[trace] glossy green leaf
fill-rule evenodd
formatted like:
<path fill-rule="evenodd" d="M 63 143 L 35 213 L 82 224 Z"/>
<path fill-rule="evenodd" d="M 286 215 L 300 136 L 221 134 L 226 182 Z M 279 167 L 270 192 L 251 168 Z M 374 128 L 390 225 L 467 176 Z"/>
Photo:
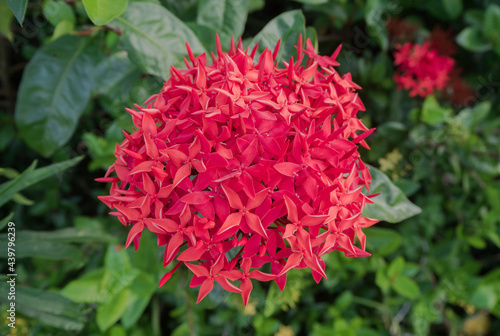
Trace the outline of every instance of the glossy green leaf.
<path fill-rule="evenodd" d="M 133 83 L 138 79 L 141 74 L 139 70 L 130 60 L 126 52 L 122 51 L 111 55 L 103 60 L 98 66 L 97 71 L 97 75 L 93 92 L 94 94 L 105 95 L 112 95 L 116 97 L 120 92 L 126 91 L 125 88 L 130 88 Z"/>
<path fill-rule="evenodd" d="M 417 206 L 409 201 L 402 191 L 392 183 L 392 181 L 382 172 L 374 167 L 370 166 L 370 171 L 372 178 L 372 182 L 369 193 L 372 194 L 381 193 L 372 199 L 375 203 L 366 205 L 363 212 L 363 216 L 374 218 L 391 223 L 396 223 L 419 214 L 422 210 Z"/>
<path fill-rule="evenodd" d="M 16 309 L 25 316 L 36 319 L 43 324 L 69 331 L 80 331 L 87 322 L 85 313 L 82 305 L 75 303 L 59 294 L 52 292 L 47 292 L 33 288 L 16 286 L 15 299 Z M 2 281 L 0 285 L 1 293 L 7 293 L 8 287 L 7 282 Z M 7 297 L 3 295 L 0 299 L 4 303 L 8 304 Z"/>
<path fill-rule="evenodd" d="M 128 329 L 135 325 L 138 320 L 142 315 L 149 303 L 153 294 L 158 287 L 157 282 L 149 275 L 145 273 L 140 273 L 135 279 L 130 288 L 131 293 L 125 310 L 121 318 L 121 322 L 126 329 Z"/>
<path fill-rule="evenodd" d="M 41 168 L 35 170 L 37 162 L 35 161 L 21 174 L 14 179 L 0 185 L 0 206 L 1 206 L 11 199 L 15 194 L 28 187 L 44 179 L 61 172 L 75 165 L 83 159 L 83 157 L 78 157 L 70 160 L 57 163 Z"/>
<path fill-rule="evenodd" d="M 6 0 L 7 3 L 10 8 L 14 14 L 18 22 L 22 25 L 23 23 L 27 7 L 28 0 Z"/>
<path fill-rule="evenodd" d="M 94 24 L 99 25 L 103 25 L 122 14 L 127 7 L 128 0 L 82 0 L 86 10 L 87 14 Z"/>
<path fill-rule="evenodd" d="M 414 299 L 418 297 L 420 294 L 420 290 L 416 282 L 408 277 L 404 275 L 401 274 L 397 276 L 392 284 L 393 289 L 398 293 L 410 299 Z"/>
<path fill-rule="evenodd" d="M 441 107 L 439 103 L 436 98 L 432 95 L 426 97 L 422 109 L 421 120 L 429 125 L 433 125 L 438 124 L 443 122 L 452 114 L 452 110 L 448 108 Z"/>
<path fill-rule="evenodd" d="M 22 240 L 41 240 L 49 242 L 68 243 L 98 242 L 115 242 L 115 237 L 101 231 L 90 229 L 82 229 L 71 227 L 61 229 L 52 231 L 43 231 L 23 230 L 18 232 L 18 238 Z"/>
<path fill-rule="evenodd" d="M 103 333 L 119 320 L 122 315 L 127 307 L 128 302 L 131 294 L 131 290 L 127 288 L 118 293 L 110 300 L 108 302 L 100 303 L 97 308 L 96 315 L 96 321 L 99 328 Z"/>
<path fill-rule="evenodd" d="M 71 260 L 69 259 L 77 260 L 83 257 L 81 250 L 71 245 L 62 243 L 57 243 L 35 239 L 21 239 L 20 232 L 17 232 L 16 241 L 16 258 L 20 259 L 25 258 L 37 258 L 53 260 Z M 8 241 L 7 233 L 0 235 L 0 242 L 6 246 Z M 0 258 L 8 258 L 7 249 L 2 249 L 0 252 Z"/>
<path fill-rule="evenodd" d="M 63 1 L 48 0 L 44 3 L 43 8 L 43 13 L 45 17 L 53 26 L 57 26 L 60 22 L 65 20 L 68 21 L 75 22 L 76 18 L 74 13 L 72 7 Z"/>
<path fill-rule="evenodd" d="M 100 268 L 86 273 L 82 276 L 70 282 L 61 290 L 60 294 L 75 302 L 80 303 L 85 303 L 100 302 L 104 301 L 99 292 L 100 287 L 104 273 L 104 269 Z"/>
<path fill-rule="evenodd" d="M 233 35 L 236 39 L 242 35 L 247 18 L 247 0 L 200 0 L 198 4 L 197 23 L 204 26 L 211 28 L 220 34 L 222 33 L 228 36 Z"/>
<path fill-rule="evenodd" d="M 389 42 L 386 25 L 385 24 L 386 20 L 383 15 L 387 13 L 387 2 L 383 0 L 368 0 L 365 7 L 365 18 L 368 30 L 370 34 L 368 35 L 375 38 L 382 49 L 382 50 L 387 51 L 389 44 Z M 356 33 L 362 33 L 366 35 L 364 32 L 358 30 Z M 368 38 L 368 36 L 365 36 L 364 39 Z"/>
<path fill-rule="evenodd" d="M 258 42 L 259 46 L 255 58 L 256 60 L 266 47 L 273 51 L 279 39 L 281 42 L 280 50 L 277 56 L 278 65 L 282 65 L 281 61 L 283 60 L 288 62 L 291 56 L 296 57 L 296 50 L 295 46 L 297 46 L 299 34 L 302 34 L 303 38 L 306 36 L 305 19 L 303 13 L 299 10 L 295 10 L 285 12 L 276 17 L 267 24 L 253 39 L 250 44 L 250 51 Z"/>
<path fill-rule="evenodd" d="M 128 51 L 130 59 L 144 72 L 166 79 L 170 76 L 170 66 L 183 66 L 183 57 L 187 55 L 185 43 L 188 42 L 194 54 L 199 54 L 205 52 L 202 44 L 191 30 L 181 21 L 166 9 L 162 6 L 151 3 L 137 3 L 131 2 L 122 16 L 109 23 L 110 26 L 122 30 L 122 40 L 124 48 Z"/>
<path fill-rule="evenodd" d="M 442 3 L 445 10 L 449 18 L 454 20 L 458 18 L 462 12 L 463 6 L 462 0 L 442 0 Z"/>
<path fill-rule="evenodd" d="M 491 50 L 492 46 L 490 42 L 486 38 L 480 29 L 471 27 L 466 27 L 457 35 L 456 40 L 457 43 L 464 48 L 470 51 L 477 52 L 483 52 Z"/>
<path fill-rule="evenodd" d="M 39 49 L 24 71 L 18 96 L 15 116 L 15 120 L 21 136 L 29 146 L 44 156 L 48 157 L 67 142 L 74 132 L 79 118 L 89 102 L 96 60 L 101 55 L 91 37 L 73 36 L 66 35 Z"/>

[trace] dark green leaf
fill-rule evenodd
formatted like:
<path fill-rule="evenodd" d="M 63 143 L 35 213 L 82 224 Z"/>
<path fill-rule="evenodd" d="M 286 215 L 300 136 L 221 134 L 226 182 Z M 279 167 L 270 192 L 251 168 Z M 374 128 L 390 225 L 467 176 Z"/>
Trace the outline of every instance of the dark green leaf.
<path fill-rule="evenodd" d="M 80 116 L 89 102 L 95 66 L 96 58 L 100 53 L 94 45 L 91 37 L 72 36 L 66 35 L 39 49 L 24 71 L 18 95 L 15 118 L 21 136 L 27 143 L 31 147 L 44 156 L 50 156 L 70 139 L 75 129 Z"/>
<path fill-rule="evenodd" d="M 394 290 L 398 293 L 410 299 L 414 299 L 418 297 L 420 293 L 420 289 L 419 288 L 415 281 L 404 275 L 401 274 L 397 276 L 392 285 Z"/>
<path fill-rule="evenodd" d="M 197 23 L 201 25 L 209 27 L 219 33 L 222 33 L 228 36 L 234 36 L 236 39 L 242 35 L 247 18 L 247 0 L 200 0 L 198 3 Z"/>
<path fill-rule="evenodd" d="M 369 35 L 373 36 L 377 41 L 382 49 L 382 50 L 387 51 L 389 43 L 385 21 L 385 17 L 383 16 L 387 11 L 387 2 L 383 0 L 368 0 L 365 9 L 365 19 L 370 33 Z"/>
<path fill-rule="evenodd" d="M 82 252 L 77 248 L 69 244 L 49 242 L 50 241 L 20 239 L 20 238 L 16 236 L 16 258 L 38 258 L 54 260 L 78 260 L 82 258 Z M 8 241 L 7 234 L 2 234 L 0 237 L 0 241 L 6 246 Z M 0 258 L 7 258 L 7 249 L 2 249 L 0 252 Z"/>
<path fill-rule="evenodd" d="M 82 0 L 88 15 L 94 24 L 99 25 L 103 25 L 107 23 L 124 12 L 127 6 L 128 0 Z"/>
<path fill-rule="evenodd" d="M 37 239 L 49 242 L 69 243 L 86 242 L 114 242 L 115 238 L 103 232 L 90 229 L 80 229 L 71 227 L 61 229 L 52 231 L 40 231 L 22 230 L 17 233 L 20 240 L 37 240 Z"/>
<path fill-rule="evenodd" d="M 26 11 L 28 0 L 6 0 L 7 3 L 14 14 L 17 20 L 22 27 Z"/>
<path fill-rule="evenodd" d="M 106 95 L 112 95 L 119 99 L 123 98 L 117 94 L 130 91 L 131 85 L 138 79 L 141 74 L 139 70 L 129 59 L 126 52 L 122 51 L 105 58 L 98 66 L 97 69 L 97 76 L 93 90 L 93 94 Z"/>
<path fill-rule="evenodd" d="M 462 11 L 463 7 L 462 0 L 442 0 L 443 4 L 443 6 L 450 19 L 457 19 L 460 15 Z"/>
<path fill-rule="evenodd" d="M 4 229 L 12 218 L 14 214 L 15 213 L 10 213 L 10 214 L 6 216 L 6 217 L 1 220 L 0 221 L 0 231 Z"/>
<path fill-rule="evenodd" d="M 392 279 L 399 275 L 403 270 L 405 266 L 405 261 L 403 257 L 399 256 L 397 258 L 393 260 L 391 264 L 389 266 L 387 272 L 389 279 Z"/>
<path fill-rule="evenodd" d="M 402 242 L 402 236 L 396 231 L 391 229 L 374 227 L 370 227 L 363 230 L 367 237 L 367 249 L 378 255 L 384 256 L 390 254 L 398 249 Z"/>
<path fill-rule="evenodd" d="M 83 159 L 83 156 L 79 157 L 34 170 L 36 166 L 36 161 L 20 175 L 14 179 L 1 185 L 0 186 L 0 206 L 1 206 L 11 199 L 15 194 L 28 187 L 46 178 L 59 173 L 75 165 Z"/>
<path fill-rule="evenodd" d="M 250 44 L 250 51 L 258 42 L 259 46 L 255 58 L 256 56 L 256 60 L 266 47 L 273 51 L 279 39 L 281 42 L 280 50 L 277 57 L 278 65 L 283 60 L 288 62 L 291 56 L 296 56 L 296 50 L 295 46 L 297 46 L 299 34 L 302 34 L 303 40 L 306 35 L 305 20 L 303 13 L 299 10 L 294 10 L 283 13 L 272 20 L 254 37 Z"/>
<path fill-rule="evenodd" d="M 374 167 L 370 166 L 370 172 L 373 180 L 369 190 L 371 194 L 379 193 L 381 194 L 373 198 L 374 204 L 367 204 L 364 209 L 363 216 L 374 218 L 391 223 L 396 223 L 420 213 L 421 209 L 417 206 L 408 200 L 402 191 L 392 183 L 390 179 L 382 172 Z"/>
<path fill-rule="evenodd" d="M 495 46 L 495 51 L 500 45 L 500 6 L 493 4 L 489 4 L 485 11 L 485 14 L 483 26 L 483 32 L 485 37 Z"/>
<path fill-rule="evenodd" d="M 151 3 L 139 3 L 131 2 L 122 16 L 109 23 L 109 26 L 116 28 L 121 29 L 123 33 L 122 38 L 124 48 L 128 51 L 130 59 L 144 72 L 156 75 L 164 79 L 168 79 L 170 72 L 170 66 L 176 66 L 183 65 L 183 57 L 187 55 L 185 43 L 188 42 L 194 54 L 199 54 L 205 52 L 202 44 L 191 30 L 180 20 L 162 6 Z"/>
<path fill-rule="evenodd" d="M 456 38 L 456 42 L 461 46 L 466 49 L 470 51 L 477 52 L 484 52 L 490 50 L 492 47 L 490 42 L 486 38 L 481 31 L 477 28 L 467 27 L 461 31 Z"/>
<path fill-rule="evenodd" d="M 84 326 L 87 321 L 81 305 L 75 303 L 57 293 L 42 291 L 38 289 L 26 287 L 20 287 L 16 286 L 16 308 L 24 315 L 38 320 L 43 324 L 69 331 L 80 331 Z M 7 293 L 7 283 L 3 281 L 1 282 L 2 293 Z M 6 303 L 7 296 L 2 295 L 1 300 Z"/>

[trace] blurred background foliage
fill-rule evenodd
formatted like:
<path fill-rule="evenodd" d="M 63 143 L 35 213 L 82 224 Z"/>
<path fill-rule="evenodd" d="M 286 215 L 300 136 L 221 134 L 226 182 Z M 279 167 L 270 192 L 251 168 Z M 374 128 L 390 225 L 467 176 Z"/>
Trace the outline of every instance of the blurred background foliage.
<path fill-rule="evenodd" d="M 16 223 L 17 329 L 6 328 L 6 276 L 2 276 L 1 335 L 280 335 L 325 335 L 360 336 L 383 335 L 497 335 L 500 328 L 500 98 L 500 0 L 466 0 L 413 1 L 409 0 L 185 0 L 105 1 L 91 0 L 0 0 L 0 153 L 0 206 L 1 274 L 8 274 L 6 222 Z M 423 212 L 400 223 L 395 208 L 372 208 L 369 214 L 385 220 L 366 231 L 370 258 L 349 259 L 336 252 L 325 257 L 328 279 L 316 285 L 307 271 L 292 270 L 284 293 L 274 283 L 256 284 L 248 306 L 244 307 L 239 296 L 216 290 L 196 306 L 196 290 L 188 288 L 188 274 L 180 269 L 166 285 L 158 289 L 158 281 L 167 270 L 161 266 L 161 252 L 153 238 L 144 231 L 140 250 L 122 249 L 127 232 L 96 198 L 106 193 L 106 186 L 94 182 L 114 160 L 115 143 L 123 141 L 121 129 L 131 130 L 131 121 L 125 109 L 159 91 L 172 65 L 182 65 L 187 40 L 195 53 L 215 50 L 214 32 L 218 32 L 226 49 L 231 35 L 242 36 L 245 46 L 260 42 L 260 51 L 282 39 L 282 60 L 292 55 L 299 32 L 311 39 L 322 54 L 329 55 L 342 43 L 339 73 L 351 72 L 355 82 L 363 86 L 360 95 L 366 106 L 364 123 L 378 130 L 367 140 L 373 150 L 362 154 L 373 167 L 378 189 L 387 191 L 380 202 L 388 204 L 398 191 L 419 206 L 406 202 L 400 211 Z M 454 56 L 463 90 L 453 86 L 425 98 L 410 98 L 407 92 L 398 90 L 393 80 L 393 50 L 398 43 L 423 42 L 437 35 L 438 45 L 456 49 Z"/>

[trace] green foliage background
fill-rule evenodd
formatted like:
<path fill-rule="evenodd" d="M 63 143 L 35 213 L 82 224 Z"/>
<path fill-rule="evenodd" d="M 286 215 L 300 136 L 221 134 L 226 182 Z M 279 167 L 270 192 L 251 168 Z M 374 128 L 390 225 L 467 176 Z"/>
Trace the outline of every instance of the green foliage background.
<path fill-rule="evenodd" d="M 500 0 L 449 0 L 427 1 L 395 0 L 185 0 L 82 0 L 0 0 L 0 163 L 1 319 L 1 335 L 280 335 L 333 335 L 352 336 L 391 335 L 496 335 L 500 327 L 500 96 Z M 239 296 L 216 289 L 198 305 L 194 304 L 197 291 L 188 287 L 189 274 L 180 269 L 163 288 L 156 286 L 166 271 L 161 265 L 162 251 L 145 231 L 138 252 L 121 249 L 127 232 L 97 199 L 108 188 L 94 181 L 113 162 L 115 143 L 122 141 L 121 129 L 131 130 L 131 121 L 125 109 L 159 91 L 171 65 L 182 66 L 186 40 L 196 54 L 215 50 L 216 31 L 227 50 L 231 35 L 242 36 L 245 47 L 259 42 L 259 52 L 282 38 L 282 59 L 292 54 L 299 33 L 310 38 L 323 55 L 331 54 L 341 42 L 340 73 L 351 72 L 355 82 L 364 87 L 360 95 L 367 109 L 363 117 L 365 124 L 378 128 L 368 141 L 373 150 L 363 154 L 373 167 L 373 192 L 383 192 L 365 214 L 384 220 L 366 231 L 370 258 L 349 259 L 336 252 L 326 257 L 328 279 L 316 285 L 308 271 L 292 270 L 284 293 L 273 283 L 256 284 L 248 307 L 243 307 Z M 419 99 L 397 90 L 392 78 L 394 42 L 388 34 L 387 24 L 398 17 L 420 24 L 415 40 L 422 43 L 435 25 L 451 30 L 459 46 L 455 59 L 474 92 L 467 106 L 451 106 L 441 94 Z M 8 255 L 7 222 L 16 224 L 16 330 L 6 326 Z"/>

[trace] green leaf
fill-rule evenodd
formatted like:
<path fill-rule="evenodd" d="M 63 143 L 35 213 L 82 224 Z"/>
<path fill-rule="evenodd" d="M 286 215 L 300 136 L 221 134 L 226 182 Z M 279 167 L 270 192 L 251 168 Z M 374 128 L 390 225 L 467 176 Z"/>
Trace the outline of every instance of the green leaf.
<path fill-rule="evenodd" d="M 0 206 L 1 206 L 11 199 L 15 194 L 28 187 L 48 177 L 59 173 L 75 165 L 83 159 L 83 156 L 72 159 L 34 170 L 36 166 L 36 161 L 21 174 L 16 178 L 0 185 Z"/>
<path fill-rule="evenodd" d="M 403 270 L 405 266 L 405 261 L 403 257 L 399 256 L 397 258 L 393 260 L 388 269 L 387 272 L 389 279 L 392 279 L 399 275 Z"/>
<path fill-rule="evenodd" d="M 127 7 L 128 0 L 83 0 L 84 5 L 87 13 L 92 22 L 97 25 L 103 25 L 122 14 Z"/>
<path fill-rule="evenodd" d="M 126 309 L 121 317 L 121 321 L 124 327 L 128 329 L 135 325 L 138 320 L 142 315 L 149 303 L 153 294 L 158 287 L 156 281 L 149 275 L 145 273 L 141 273 L 135 279 L 130 288 L 131 293 L 128 302 Z"/>
<path fill-rule="evenodd" d="M 19 91 L 15 115 L 15 120 L 21 136 L 29 146 L 44 156 L 48 157 L 67 142 L 74 132 L 79 118 L 89 102 L 96 60 L 100 53 L 94 44 L 91 37 L 74 36 L 66 35 L 39 49 L 24 71 Z"/>
<path fill-rule="evenodd" d="M 0 1 L 0 35 L 4 35 L 6 37 L 10 40 L 12 40 L 12 34 L 10 26 L 11 20 L 14 15 L 10 9 L 9 8 L 6 2 L 2 1 Z"/>
<path fill-rule="evenodd" d="M 276 17 L 267 24 L 253 39 L 250 44 L 250 51 L 258 42 L 259 46 L 255 58 L 257 59 L 266 47 L 273 51 L 277 43 L 281 38 L 281 46 L 276 60 L 280 65 L 282 60 L 284 60 L 288 62 L 291 56 L 296 56 L 296 50 L 295 46 L 297 46 L 299 34 L 302 34 L 303 38 L 306 36 L 305 19 L 303 13 L 299 10 L 294 10 L 285 12 Z"/>
<path fill-rule="evenodd" d="M 422 121 L 430 125 L 438 124 L 444 122 L 452 113 L 453 110 L 441 107 L 436 99 L 433 95 L 429 95 L 425 100 L 423 104 L 421 118 Z"/>
<path fill-rule="evenodd" d="M 469 303 L 479 308 L 484 308 L 490 310 L 494 308 L 498 300 L 494 285 L 480 285 L 473 292 Z"/>
<path fill-rule="evenodd" d="M 490 42 L 486 38 L 483 34 L 482 31 L 477 28 L 467 27 L 458 34 L 456 38 L 456 42 L 461 46 L 466 49 L 473 52 L 483 52 L 491 50 L 492 46 Z"/>
<path fill-rule="evenodd" d="M 377 41 L 383 51 L 387 50 L 389 45 L 389 41 L 387 31 L 385 24 L 385 19 L 382 15 L 387 12 L 387 2 L 383 0 L 368 0 L 365 7 L 365 18 L 367 25 L 370 31 L 370 35 L 374 37 Z"/>
<path fill-rule="evenodd" d="M 12 198 L 13 201 L 19 204 L 23 205 L 30 206 L 34 204 L 34 202 L 23 195 L 19 193 L 16 193 Z"/>
<path fill-rule="evenodd" d="M 57 293 L 42 291 L 38 289 L 26 287 L 20 287 L 16 286 L 16 292 L 15 297 L 16 309 L 24 315 L 38 320 L 43 324 L 69 331 L 80 331 L 84 326 L 87 321 L 81 305 L 73 302 Z M 7 293 L 8 289 L 7 282 L 2 281 L 0 287 L 3 293 Z M 0 299 L 3 303 L 8 303 L 7 299 L 7 295 L 2 295 Z"/>
<path fill-rule="evenodd" d="M 61 290 L 60 294 L 75 302 L 81 303 L 85 303 L 100 302 L 104 301 L 100 294 L 99 290 L 104 274 L 104 269 L 100 268 L 86 273 L 82 276 L 77 279 L 70 282 Z"/>
<path fill-rule="evenodd" d="M 14 214 L 15 213 L 11 213 L 1 220 L 0 221 L 0 231 L 4 229 L 12 218 L 13 218 Z"/>
<path fill-rule="evenodd" d="M 22 259 L 23 258 L 39 258 L 53 260 L 77 260 L 82 258 L 82 254 L 81 250 L 71 245 L 62 243 L 57 243 L 46 241 L 29 239 L 23 239 L 18 231 L 16 238 L 16 258 Z M 6 246 L 8 241 L 7 233 L 0 235 L 0 242 Z M 2 249 L 0 252 L 0 258 L 7 258 L 8 256 L 7 249 Z"/>
<path fill-rule="evenodd" d="M 126 83 L 126 88 L 130 87 L 138 79 L 141 74 L 139 70 L 130 60 L 126 52 L 122 51 L 108 56 L 98 65 L 96 82 L 93 93 L 101 95 L 112 95 L 116 98 L 120 98 L 119 94 L 124 91 L 124 83 Z"/>
<path fill-rule="evenodd" d="M 328 3 L 328 0 L 294 0 L 294 1 L 309 5 L 319 5 L 323 4 Z"/>
<path fill-rule="evenodd" d="M 124 49 L 128 51 L 130 58 L 143 72 L 159 76 L 164 79 L 168 79 L 170 72 L 170 66 L 183 66 L 183 57 L 187 55 L 185 43 L 188 42 L 194 54 L 199 54 L 205 52 L 202 44 L 191 30 L 180 20 L 162 6 L 151 3 L 139 3 L 131 2 L 122 16 L 109 23 L 111 27 L 121 29 L 123 33 L 122 38 Z"/>
<path fill-rule="evenodd" d="M 242 35 L 247 18 L 247 0 L 200 0 L 198 3 L 197 23 L 215 30 L 216 32 L 224 34 L 228 36 L 234 36 L 236 39 Z"/>
<path fill-rule="evenodd" d="M 395 279 L 392 285 L 393 289 L 398 293 L 410 299 L 414 299 L 418 297 L 420 294 L 420 290 L 416 282 L 408 277 L 404 275 L 400 274 Z"/>
<path fill-rule="evenodd" d="M 463 7 L 462 0 L 442 0 L 443 6 L 450 19 L 457 19 L 460 15 L 462 11 Z"/>
<path fill-rule="evenodd" d="M 6 0 L 7 3 L 10 8 L 11 9 L 20 25 L 22 26 L 24 19 L 26 11 L 28 0 Z"/>
<path fill-rule="evenodd" d="M 45 17 L 53 26 L 57 26 L 60 22 L 65 20 L 70 21 L 74 23 L 76 22 L 76 18 L 72 8 L 68 4 L 63 1 L 58 1 L 50 0 L 46 1 L 43 7 L 43 13 Z"/>
<path fill-rule="evenodd" d="M 375 202 L 374 203 L 365 205 L 363 216 L 377 219 L 391 223 L 396 223 L 416 215 L 422 212 L 420 208 L 408 200 L 402 191 L 392 183 L 390 179 L 382 172 L 374 167 L 370 166 L 370 171 L 372 178 L 372 182 L 369 193 L 373 194 L 378 193 L 381 194 L 371 199 Z"/>
<path fill-rule="evenodd" d="M 99 328 L 102 332 L 104 332 L 117 322 L 123 314 L 126 308 L 131 294 L 131 290 L 127 288 L 120 292 L 115 295 L 112 299 L 107 302 L 101 303 L 98 305 L 96 313 L 96 321 Z"/>
<path fill-rule="evenodd" d="M 500 47 L 500 6 L 493 4 L 489 4 L 485 11 L 485 14 L 483 26 L 483 32 L 485 37 L 495 46 L 495 50 Z"/>
<path fill-rule="evenodd" d="M 265 4 L 265 0 L 248 0 L 248 4 L 247 9 L 248 13 L 252 13 L 252 12 L 260 10 L 264 8 Z"/>
<path fill-rule="evenodd" d="M 391 229 L 374 227 L 370 227 L 363 230 L 367 237 L 367 244 L 368 250 L 373 251 L 378 255 L 385 256 L 397 250 L 402 242 L 402 236 L 396 231 Z"/>
<path fill-rule="evenodd" d="M 55 27 L 54 32 L 51 39 L 53 41 L 59 38 L 60 37 L 70 33 L 74 30 L 75 25 L 73 21 L 65 20 L 63 20 L 58 23 Z"/>

